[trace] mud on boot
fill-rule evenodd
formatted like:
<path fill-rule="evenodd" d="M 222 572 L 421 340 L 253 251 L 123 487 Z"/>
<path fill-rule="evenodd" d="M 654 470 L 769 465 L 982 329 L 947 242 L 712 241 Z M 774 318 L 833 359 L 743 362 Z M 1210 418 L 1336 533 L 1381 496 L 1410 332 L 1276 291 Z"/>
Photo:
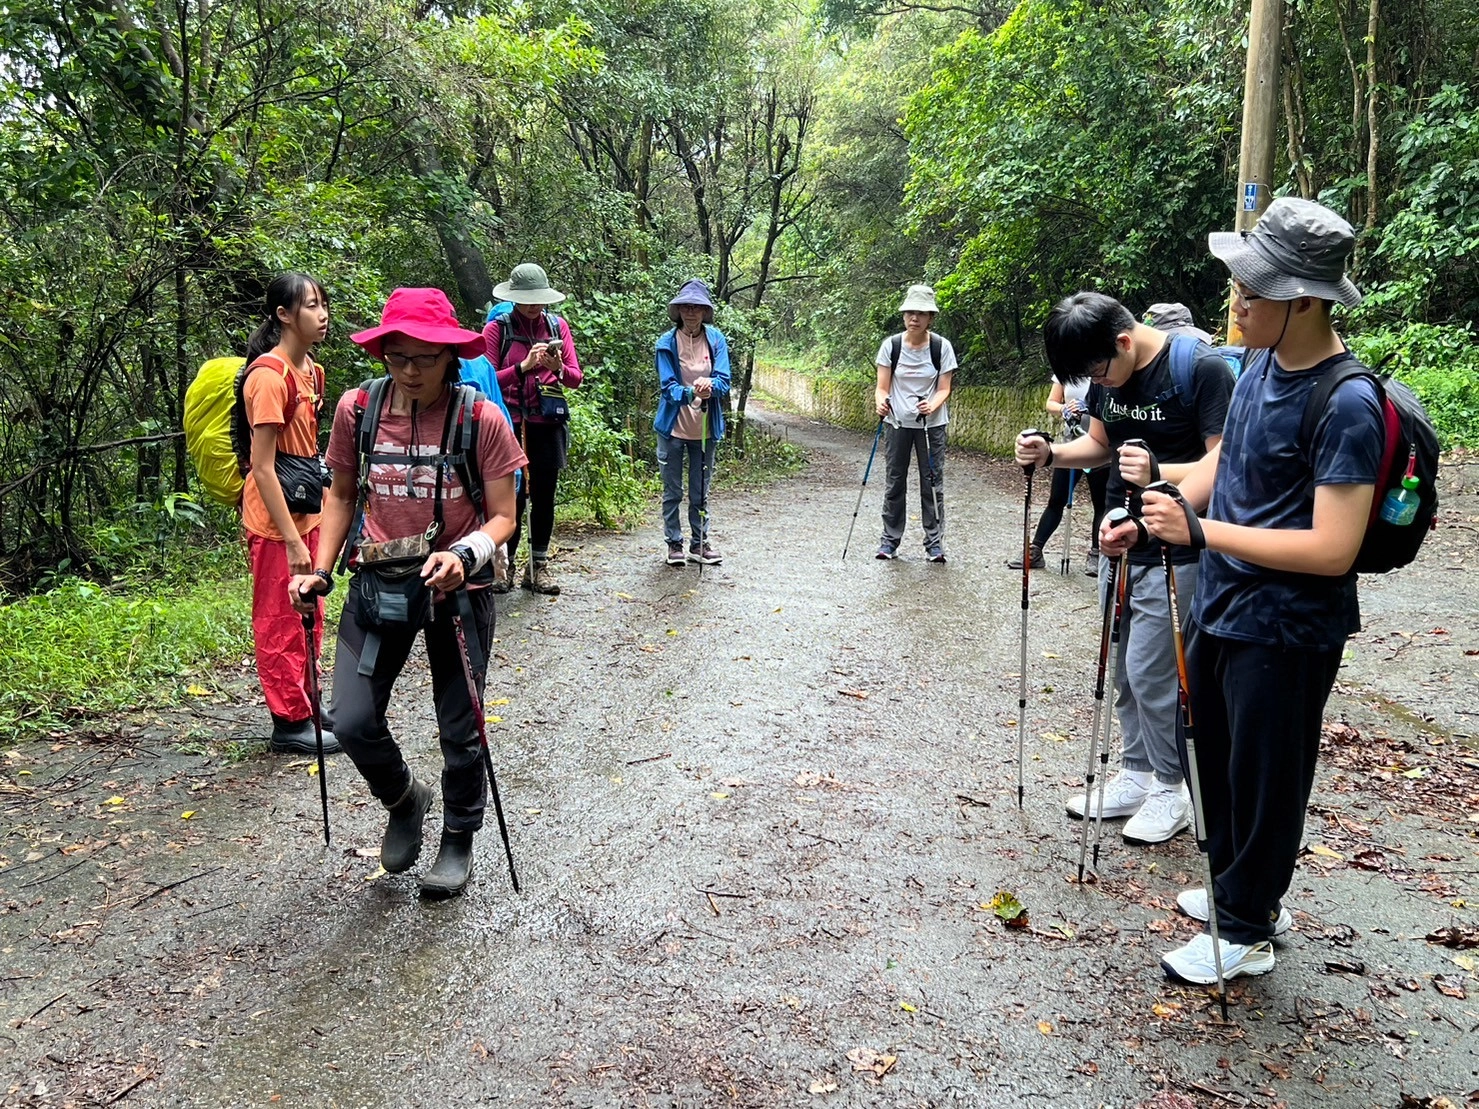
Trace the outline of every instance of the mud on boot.
<path fill-rule="evenodd" d="M 1045 562 L 1042 547 L 1036 544 L 1030 544 L 1030 568 L 1036 570 L 1045 568 Z M 1022 556 L 1018 556 L 1006 562 L 1007 568 L 1018 570 L 1023 569 Z"/>
<path fill-rule="evenodd" d="M 419 856 L 422 844 L 424 820 L 434 798 L 432 789 L 413 778 L 399 801 L 387 806 L 389 817 L 380 852 L 381 864 L 387 873 L 401 873 L 410 868 Z"/>
<path fill-rule="evenodd" d="M 461 893 L 471 878 L 473 867 L 473 831 L 455 831 L 443 828 L 439 852 L 433 866 L 420 880 L 420 894 L 428 898 L 449 898 Z"/>

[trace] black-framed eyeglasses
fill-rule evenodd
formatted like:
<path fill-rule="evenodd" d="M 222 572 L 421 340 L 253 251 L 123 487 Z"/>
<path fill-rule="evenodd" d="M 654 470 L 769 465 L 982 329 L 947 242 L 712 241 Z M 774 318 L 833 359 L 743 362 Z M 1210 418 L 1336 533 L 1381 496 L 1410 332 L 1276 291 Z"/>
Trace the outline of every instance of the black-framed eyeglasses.
<path fill-rule="evenodd" d="M 436 367 L 445 352 L 415 355 L 408 355 L 400 353 L 394 353 L 386 351 L 383 355 L 384 362 L 388 368 L 395 370 L 403 370 L 413 363 L 419 370 L 430 370 Z"/>

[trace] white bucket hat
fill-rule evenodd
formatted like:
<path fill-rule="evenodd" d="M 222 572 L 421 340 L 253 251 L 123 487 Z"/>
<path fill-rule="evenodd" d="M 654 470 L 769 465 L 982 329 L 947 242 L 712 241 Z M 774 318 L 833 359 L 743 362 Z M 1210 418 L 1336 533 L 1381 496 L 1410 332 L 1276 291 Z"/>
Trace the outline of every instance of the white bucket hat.
<path fill-rule="evenodd" d="M 916 284 L 909 287 L 905 297 L 898 310 L 902 312 L 916 311 L 937 314 L 939 310 L 937 305 L 932 287 L 924 284 Z"/>

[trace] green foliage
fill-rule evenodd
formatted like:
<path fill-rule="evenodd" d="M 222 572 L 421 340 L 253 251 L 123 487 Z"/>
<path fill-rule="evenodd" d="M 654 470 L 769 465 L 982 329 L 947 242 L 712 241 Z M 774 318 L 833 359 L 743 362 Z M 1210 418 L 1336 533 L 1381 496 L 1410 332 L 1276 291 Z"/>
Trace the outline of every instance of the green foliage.
<path fill-rule="evenodd" d="M 249 579 L 241 574 L 239 561 L 234 573 L 218 573 L 207 559 L 202 575 L 170 581 L 152 577 L 123 582 L 113 589 L 75 578 L 62 579 L 43 592 L 0 606 L 0 742 L 58 726 L 78 716 L 91 716 L 178 693 L 190 677 L 217 661 L 251 652 Z"/>
<path fill-rule="evenodd" d="M 570 394 L 570 465 L 560 482 L 567 499 L 572 497 L 598 526 L 607 527 L 630 524 L 645 506 L 645 502 L 655 486 L 653 477 L 643 470 L 629 453 L 629 440 L 607 424 L 602 416 L 602 409 L 610 400 L 609 385 L 588 377 L 582 388 Z"/>
<path fill-rule="evenodd" d="M 1352 349 L 1367 365 L 1378 366 L 1408 384 L 1424 405 L 1432 419 L 1444 449 L 1462 448 L 1479 449 L 1479 346 L 1472 328 L 1411 324 L 1404 327 L 1366 331 L 1349 339 Z"/>

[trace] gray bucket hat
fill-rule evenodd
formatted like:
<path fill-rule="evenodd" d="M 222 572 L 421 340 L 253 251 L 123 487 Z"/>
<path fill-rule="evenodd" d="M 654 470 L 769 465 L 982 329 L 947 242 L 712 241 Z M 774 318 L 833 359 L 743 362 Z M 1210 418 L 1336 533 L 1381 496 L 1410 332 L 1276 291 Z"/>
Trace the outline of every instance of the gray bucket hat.
<path fill-rule="evenodd" d="M 1234 278 L 1253 292 L 1269 299 L 1289 301 L 1306 295 L 1350 306 L 1360 304 L 1363 295 L 1344 274 L 1345 264 L 1355 246 L 1355 234 L 1350 224 L 1336 213 L 1313 201 L 1288 196 L 1274 200 L 1251 231 L 1209 234 L 1209 250 L 1227 265 Z"/>
<path fill-rule="evenodd" d="M 933 313 L 937 314 L 939 310 L 932 287 L 924 284 L 910 285 L 903 301 L 900 305 L 898 311 L 903 312 L 916 311 Z"/>
<path fill-rule="evenodd" d="M 523 263 L 514 267 L 508 280 L 495 286 L 493 293 L 495 299 L 508 301 L 518 304 L 553 304 L 564 300 L 566 295 L 552 288 L 545 270 L 536 263 Z"/>
<path fill-rule="evenodd" d="M 1172 335 L 1190 335 L 1204 342 L 1211 342 L 1212 336 L 1208 332 L 1196 326 L 1190 308 L 1178 302 L 1166 302 L 1150 305 L 1143 318 L 1144 323 L 1156 329 Z"/>
<path fill-rule="evenodd" d="M 704 323 L 713 322 L 715 307 L 706 284 L 701 279 L 692 279 L 684 283 L 678 294 L 668 303 L 668 317 L 676 324 L 681 322 L 681 316 L 678 309 L 683 306 L 698 306 L 706 309 Z"/>

